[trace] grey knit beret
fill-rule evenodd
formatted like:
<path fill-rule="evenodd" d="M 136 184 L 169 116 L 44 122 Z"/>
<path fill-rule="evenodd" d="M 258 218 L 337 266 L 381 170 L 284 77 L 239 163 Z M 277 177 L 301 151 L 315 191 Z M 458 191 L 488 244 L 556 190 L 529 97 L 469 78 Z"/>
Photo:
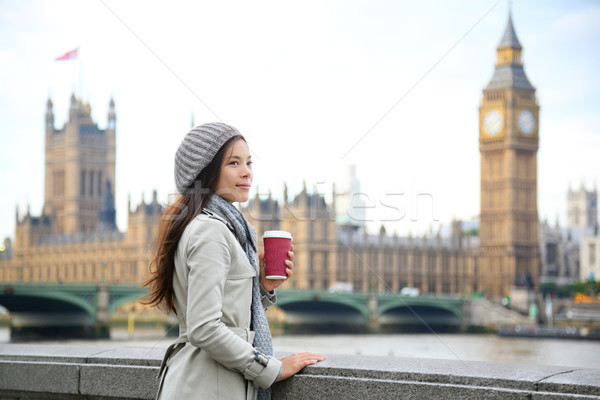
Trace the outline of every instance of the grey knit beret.
<path fill-rule="evenodd" d="M 201 125 L 194 128 L 186 134 L 175 155 L 175 166 L 174 171 L 176 187 L 182 195 L 187 189 L 193 186 L 194 182 L 199 174 L 211 161 L 222 146 L 230 139 L 240 133 L 236 128 L 220 122 L 214 122 Z"/>

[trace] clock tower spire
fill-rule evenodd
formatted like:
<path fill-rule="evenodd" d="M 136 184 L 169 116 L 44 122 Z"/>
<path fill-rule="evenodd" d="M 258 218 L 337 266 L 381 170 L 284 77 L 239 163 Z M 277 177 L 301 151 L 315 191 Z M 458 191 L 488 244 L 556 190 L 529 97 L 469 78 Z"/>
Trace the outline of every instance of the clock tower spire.
<path fill-rule="evenodd" d="M 509 11 L 508 22 L 497 49 L 495 68 L 492 78 L 484 89 L 479 111 L 480 128 L 479 143 L 481 158 L 481 199 L 480 230 L 481 264 L 479 270 L 480 290 L 492 297 L 512 295 L 515 290 L 527 291 L 537 286 L 538 268 L 538 252 L 537 173 L 538 127 L 539 107 L 537 103 L 536 92 L 524 72 L 521 45 L 517 37 Z"/>

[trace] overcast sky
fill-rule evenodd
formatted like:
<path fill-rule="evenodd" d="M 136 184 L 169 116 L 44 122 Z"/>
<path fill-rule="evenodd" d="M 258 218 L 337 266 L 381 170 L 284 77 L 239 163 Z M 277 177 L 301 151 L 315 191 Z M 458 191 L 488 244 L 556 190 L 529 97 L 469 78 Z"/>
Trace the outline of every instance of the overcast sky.
<path fill-rule="evenodd" d="M 219 120 L 237 127 L 248 139 L 254 159 L 254 190 L 280 197 L 286 181 L 291 195 L 300 192 L 303 182 L 330 197 L 332 183 L 341 181 L 341 172 L 345 164 L 356 164 L 372 232 L 384 219 L 389 231 L 420 233 L 449 223 L 452 218 L 470 219 L 479 214 L 478 108 L 482 90 L 493 74 L 496 47 L 506 26 L 508 1 L 489 0 L 457 1 L 317 1 L 291 2 L 35 1 L 0 1 L 0 172 L 2 179 L 0 202 L 0 237 L 14 236 L 15 206 L 39 216 L 43 205 L 44 117 L 48 96 L 54 103 L 56 127 L 61 129 L 66 119 L 72 91 L 91 104 L 93 119 L 105 129 L 109 99 L 114 97 L 117 114 L 117 165 L 116 204 L 119 229 L 126 229 L 128 194 L 133 204 L 150 199 L 155 188 L 164 203 L 174 191 L 173 154 L 190 126 L 192 113 L 197 124 Z M 523 49 L 526 76 L 537 89 L 540 106 L 540 149 L 538 155 L 538 204 L 540 218 L 566 223 L 566 196 L 569 186 L 594 188 L 600 180 L 600 4 L 596 1 L 512 1 L 513 22 Z M 54 58 L 78 46 L 81 60 L 57 62 Z"/>

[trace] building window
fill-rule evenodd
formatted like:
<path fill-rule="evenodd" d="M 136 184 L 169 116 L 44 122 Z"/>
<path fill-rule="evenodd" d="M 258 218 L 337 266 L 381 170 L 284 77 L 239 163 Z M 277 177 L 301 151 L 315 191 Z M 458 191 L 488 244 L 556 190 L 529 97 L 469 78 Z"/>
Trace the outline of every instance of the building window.
<path fill-rule="evenodd" d="M 98 196 L 101 196 L 102 194 L 102 173 L 100 170 L 97 175 L 97 190 Z"/>
<path fill-rule="evenodd" d="M 308 277 L 308 283 L 309 289 L 313 289 L 314 287 L 315 280 L 314 279 L 314 253 L 310 251 L 309 256 Z"/>
<path fill-rule="evenodd" d="M 94 180 L 94 172 L 92 171 L 90 171 L 89 178 L 89 195 L 92 196 L 93 196 Z"/>
<path fill-rule="evenodd" d="M 443 282 L 442 285 L 442 293 L 447 294 L 451 293 L 450 292 L 450 284 L 447 282 Z"/>
<path fill-rule="evenodd" d="M 363 280 L 362 279 L 362 261 L 358 253 L 353 254 L 354 266 L 352 270 L 353 278 L 353 286 L 355 291 L 361 291 L 365 290 L 362 285 Z"/>
<path fill-rule="evenodd" d="M 323 273 L 322 280 L 322 288 L 325 289 L 328 287 L 329 283 L 329 271 L 328 258 L 328 254 L 327 252 L 323 252 L 322 257 L 322 269 Z"/>
<path fill-rule="evenodd" d="M 80 195 L 83 196 L 85 195 L 85 183 L 86 179 L 85 178 L 86 173 L 83 169 L 80 174 Z"/>
<path fill-rule="evenodd" d="M 55 171 L 53 174 L 53 190 L 54 194 L 56 197 L 60 197 L 64 196 L 64 171 Z"/>
<path fill-rule="evenodd" d="M 552 243 L 547 243 L 546 246 L 546 260 L 548 264 L 552 264 L 552 265 L 556 263 L 556 249 L 557 245 Z"/>
<path fill-rule="evenodd" d="M 594 266 L 596 262 L 596 247 L 594 243 L 590 243 L 589 246 L 589 260 L 590 266 Z"/>

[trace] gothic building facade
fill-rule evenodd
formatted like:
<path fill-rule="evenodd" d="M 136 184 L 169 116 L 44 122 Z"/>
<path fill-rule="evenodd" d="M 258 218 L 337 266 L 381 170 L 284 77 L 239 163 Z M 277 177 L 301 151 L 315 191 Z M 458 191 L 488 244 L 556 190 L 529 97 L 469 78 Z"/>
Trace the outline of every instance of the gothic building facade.
<path fill-rule="evenodd" d="M 580 189 L 576 190 L 569 188 L 567 199 L 567 205 L 568 209 L 567 220 L 568 236 L 578 242 L 580 249 L 579 255 L 580 259 L 579 278 L 581 281 L 588 280 L 596 280 L 600 275 L 600 238 L 598 218 L 598 211 L 597 200 L 598 196 L 597 189 L 588 191 L 582 183 Z"/>
<path fill-rule="evenodd" d="M 144 201 L 132 210 L 129 204 L 127 232 L 120 232 L 117 228 L 114 196 L 115 180 L 115 127 L 116 117 L 114 100 L 110 100 L 106 129 L 99 129 L 91 117 L 91 106 L 72 95 L 68 120 L 62 129 L 55 129 L 52 100 L 48 99 L 45 120 L 45 174 L 44 203 L 41 215 L 35 217 L 29 210 L 23 215 L 16 214 L 16 228 L 14 244 L 9 241 L 5 242 L 3 254 L 11 255 L 0 259 L 0 281 L 65 282 L 112 282 L 140 284 L 146 277 L 151 255 L 150 249 L 162 208 L 158 203 L 156 191 L 148 204 Z"/>
<path fill-rule="evenodd" d="M 416 287 L 426 294 L 469 294 L 484 288 L 476 279 L 478 264 L 478 238 L 464 233 L 460 221 L 453 222 L 453 232 L 449 238 L 442 238 L 439 234 L 432 237 L 402 237 L 388 235 L 383 225 L 378 235 L 370 235 L 359 225 L 336 223 L 335 202 L 327 203 L 323 194 L 314 192 L 309 194 L 305 184 L 303 190 L 292 198 L 288 197 L 287 188 L 284 188 L 284 198 L 281 204 L 270 198 L 262 199 L 257 196 L 251 199 L 242 211 L 259 233 L 272 229 L 289 231 L 293 237 L 295 260 L 294 278 L 288 282 L 284 288 L 334 290 L 341 288 L 355 291 L 398 292 L 405 287 Z M 332 199 L 343 197 L 346 193 L 337 193 L 333 187 Z"/>
<path fill-rule="evenodd" d="M 537 209 L 537 154 L 539 139 L 539 110 L 536 94 L 523 69 L 522 49 L 509 16 L 505 31 L 497 48 L 497 58 L 493 77 L 484 89 L 479 111 L 479 147 L 481 155 L 481 212 L 478 230 L 464 229 L 460 221 L 453 221 L 450 236 L 401 237 L 387 234 L 383 226 L 377 235 L 367 235 L 363 225 L 354 223 L 352 218 L 340 218 L 339 204 L 353 205 L 351 201 L 328 203 L 323 195 L 305 188 L 298 194 L 291 197 L 285 187 L 283 200 L 255 197 L 241 208 L 260 236 L 265 230 L 278 229 L 292 232 L 295 249 L 295 277 L 285 286 L 300 289 L 327 289 L 343 287 L 355 291 L 397 292 L 406 287 L 419 287 L 422 293 L 462 295 L 479 292 L 495 298 L 510 295 L 516 290 L 531 292 L 538 284 L 540 272 L 572 279 L 579 260 L 570 258 L 575 250 L 562 246 L 561 236 L 546 224 L 539 225 Z M 15 243 L 5 242 L 5 251 L 0 253 L 0 281 L 107 282 L 139 284 L 146 279 L 151 256 L 151 247 L 162 209 L 155 192 L 149 204 L 144 201 L 133 210 L 130 203 L 127 232 L 120 232 L 115 223 L 115 103 L 110 101 L 107 127 L 102 131 L 92 119 L 90 106 L 72 96 L 68 121 L 62 129 L 55 129 L 52 102 L 48 101 L 46 124 L 45 200 L 41 216 L 17 215 Z M 596 263 L 600 256 L 600 243 L 593 242 L 587 247 L 595 252 L 588 257 Z M 356 189 L 356 182 L 351 178 L 342 190 L 347 194 Z M 333 187 L 332 199 L 344 198 Z"/>

